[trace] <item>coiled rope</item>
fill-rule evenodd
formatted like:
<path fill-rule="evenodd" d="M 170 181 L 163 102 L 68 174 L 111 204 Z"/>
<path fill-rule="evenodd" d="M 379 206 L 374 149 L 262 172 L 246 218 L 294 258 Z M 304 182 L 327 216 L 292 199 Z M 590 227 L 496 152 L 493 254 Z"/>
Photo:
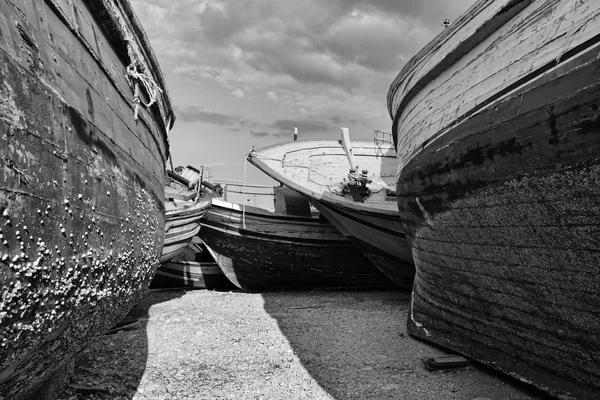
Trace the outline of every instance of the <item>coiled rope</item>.
<path fill-rule="evenodd" d="M 129 42 L 128 47 L 128 52 L 131 62 L 127 68 L 126 78 L 128 82 L 134 89 L 134 119 L 138 120 L 139 107 L 140 103 L 144 105 L 147 108 L 154 104 L 157 100 L 159 95 L 160 95 L 164 92 L 152 78 L 138 71 L 139 62 L 138 62 L 131 44 Z M 150 98 L 149 102 L 145 103 L 141 98 L 140 94 L 139 81 L 143 84 Z"/>

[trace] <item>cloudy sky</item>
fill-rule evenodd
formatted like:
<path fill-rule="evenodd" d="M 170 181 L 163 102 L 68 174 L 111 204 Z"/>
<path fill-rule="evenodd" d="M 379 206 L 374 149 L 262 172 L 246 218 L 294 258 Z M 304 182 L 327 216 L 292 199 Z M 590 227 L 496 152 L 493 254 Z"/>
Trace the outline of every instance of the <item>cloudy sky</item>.
<path fill-rule="evenodd" d="M 374 129 L 391 130 L 391 121 L 387 113 L 386 98 L 388 87 L 403 65 L 421 48 L 443 29 L 442 22 L 446 17 L 453 21 L 472 4 L 474 0 L 130 0 L 148 36 L 164 73 L 177 118 L 170 136 L 173 165 L 210 166 L 215 179 L 244 180 L 244 158 L 253 146 L 257 148 L 293 140 L 293 126 L 299 125 L 299 140 L 340 139 L 340 126 L 348 126 L 352 140 L 372 140 Z M 266 183 L 270 181 L 248 163 L 246 183 Z"/>

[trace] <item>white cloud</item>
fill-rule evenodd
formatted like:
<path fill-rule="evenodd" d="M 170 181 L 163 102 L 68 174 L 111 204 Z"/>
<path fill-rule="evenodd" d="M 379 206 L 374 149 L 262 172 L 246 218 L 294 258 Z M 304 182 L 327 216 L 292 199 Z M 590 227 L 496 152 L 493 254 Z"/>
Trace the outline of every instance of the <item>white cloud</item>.
<path fill-rule="evenodd" d="M 191 85 L 179 84 L 179 93 L 170 89 L 171 96 L 179 108 L 182 125 L 203 123 L 237 135 L 253 135 L 245 129 L 251 124 L 254 138 L 272 138 L 278 134 L 271 123 L 299 118 L 336 127 L 342 124 L 354 125 L 353 134 L 360 130 L 372 134 L 372 129 L 388 129 L 391 122 L 387 114 L 386 97 L 389 86 L 403 65 L 423 46 L 444 28 L 440 25 L 444 18 L 456 19 L 475 0 L 429 0 L 409 1 L 387 0 L 236 0 L 131 0 L 156 53 L 167 80 L 186 81 Z M 189 96 L 190 87 L 201 88 Z M 237 109 L 229 108 L 234 97 Z M 218 96 L 221 102 L 215 105 Z"/>
<path fill-rule="evenodd" d="M 267 91 L 266 94 L 268 99 L 277 102 L 279 100 L 276 92 L 274 91 Z"/>
<path fill-rule="evenodd" d="M 230 93 L 234 96 L 240 98 L 244 98 L 245 96 L 246 98 L 245 93 L 239 88 Z"/>

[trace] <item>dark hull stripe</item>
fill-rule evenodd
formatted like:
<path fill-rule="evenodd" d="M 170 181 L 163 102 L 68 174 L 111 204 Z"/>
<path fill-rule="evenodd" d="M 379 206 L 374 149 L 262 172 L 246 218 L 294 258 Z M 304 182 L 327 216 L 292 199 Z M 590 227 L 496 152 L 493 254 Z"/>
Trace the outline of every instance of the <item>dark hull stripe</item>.
<path fill-rule="evenodd" d="M 383 233 L 405 239 L 407 235 L 403 232 L 400 232 L 392 229 L 386 228 L 381 226 L 365 220 L 356 216 L 358 214 L 374 216 L 378 218 L 383 218 L 376 213 L 367 213 L 353 212 L 351 213 L 347 212 L 340 207 L 335 204 L 329 203 L 331 202 L 322 201 L 322 203 L 335 212 L 349 219 L 371 228 L 379 231 Z"/>
<path fill-rule="evenodd" d="M 566 63 L 572 58 L 596 45 L 600 42 L 600 33 L 581 44 L 566 52 L 558 59 L 553 60 L 524 76 L 512 84 L 507 86 L 492 96 L 477 105 L 460 117 L 456 119 L 449 125 L 440 129 L 436 135 L 434 135 L 423 143 L 422 147 L 426 146 L 453 126 L 454 126 L 469 118 L 474 114 L 511 92 L 524 85 L 534 80 L 558 65 Z M 397 145 L 397 132 L 399 120 L 402 112 L 397 112 L 392 125 L 392 133 L 395 145 Z M 422 150 L 418 148 L 408 157 L 410 158 Z"/>

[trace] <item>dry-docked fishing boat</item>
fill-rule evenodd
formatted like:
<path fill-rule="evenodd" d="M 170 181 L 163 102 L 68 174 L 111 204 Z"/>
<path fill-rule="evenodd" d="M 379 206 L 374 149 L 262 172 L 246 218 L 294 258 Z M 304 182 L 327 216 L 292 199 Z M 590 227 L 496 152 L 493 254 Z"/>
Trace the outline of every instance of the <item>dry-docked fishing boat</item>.
<path fill-rule="evenodd" d="M 411 288 L 414 274 L 414 267 L 411 254 L 398 213 L 395 194 L 387 185 L 393 185 L 395 178 L 395 152 L 390 142 L 354 142 L 350 144 L 346 134 L 342 144 L 336 141 L 298 141 L 252 151 L 248 157 L 249 162 L 256 166 L 272 178 L 308 197 L 314 206 L 375 265 L 387 276 L 401 287 Z M 352 154 L 352 161 L 349 160 L 347 154 Z M 352 167 L 355 172 L 349 172 Z"/>
<path fill-rule="evenodd" d="M 200 289 L 218 289 L 234 287 L 224 274 L 203 244 L 198 236 L 194 236 L 190 244 L 176 257 L 166 262 L 159 267 L 151 283 L 150 288 L 177 288 Z"/>
<path fill-rule="evenodd" d="M 600 8 L 597 1 L 506 0 L 478 2 L 411 60 L 393 82 L 387 98 L 398 150 L 398 202 L 417 267 L 409 325 L 410 334 L 453 349 L 562 398 L 600 399 L 600 317 L 597 311 L 600 307 L 600 162 Z"/>
<path fill-rule="evenodd" d="M 248 206 L 244 207 L 215 198 L 211 207 L 201 222 L 200 236 L 212 255 L 231 282 L 242 289 L 253 292 L 297 287 L 358 286 L 387 286 L 391 284 L 334 226 L 317 217 L 297 216 L 271 212 L 259 208 Z"/>
<path fill-rule="evenodd" d="M 192 239 L 200 230 L 200 220 L 205 214 L 211 204 L 212 198 L 207 194 L 202 195 L 200 179 L 196 179 L 188 180 L 181 175 L 172 171 L 168 171 L 169 181 L 165 186 L 165 236 L 161 259 L 161 264 L 166 262 L 177 256 L 185 248 L 191 243 Z"/>
<path fill-rule="evenodd" d="M 112 326 L 127 313 L 149 283 L 158 264 L 164 237 L 164 171 L 168 152 L 167 131 L 172 125 L 173 115 L 161 72 L 144 33 L 127 0 L 1 1 L 0 88 L 0 399 L 38 398 L 36 393 L 53 375 L 60 376 L 74 355 L 94 337 Z"/>

